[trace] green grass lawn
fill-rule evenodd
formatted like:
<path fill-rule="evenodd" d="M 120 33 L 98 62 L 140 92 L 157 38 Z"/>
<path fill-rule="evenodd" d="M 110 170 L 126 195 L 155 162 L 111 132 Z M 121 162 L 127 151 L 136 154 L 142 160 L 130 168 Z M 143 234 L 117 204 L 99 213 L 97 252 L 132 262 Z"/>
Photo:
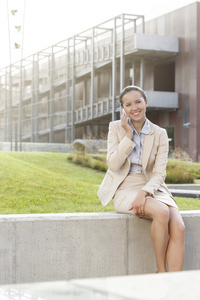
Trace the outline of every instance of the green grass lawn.
<path fill-rule="evenodd" d="M 102 206 L 97 196 L 98 185 L 100 184 L 104 176 L 103 172 L 97 171 L 92 169 L 79 166 L 72 163 L 67 160 L 67 154 L 53 153 L 0 152 L 0 162 L 1 166 L 0 171 L 1 180 L 0 199 L 0 214 L 18 214 L 41 213 L 62 213 L 85 212 L 105 212 L 114 211 L 112 202 L 105 207 Z M 176 198 L 180 210 L 200 210 L 200 200 L 194 199 Z"/>

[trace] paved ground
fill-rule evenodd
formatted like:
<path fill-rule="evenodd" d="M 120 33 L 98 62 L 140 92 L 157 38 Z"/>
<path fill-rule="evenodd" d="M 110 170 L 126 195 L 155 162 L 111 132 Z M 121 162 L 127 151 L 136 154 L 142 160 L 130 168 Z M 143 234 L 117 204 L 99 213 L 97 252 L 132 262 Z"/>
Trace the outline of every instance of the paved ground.
<path fill-rule="evenodd" d="M 189 271 L 168 273 L 152 274 L 129 276 L 108 277 L 102 278 L 80 279 L 68 281 L 64 281 L 37 283 L 30 284 L 12 285 L 0 286 L 0 299 L 3 300 L 19 299 L 28 300 L 32 299 L 36 300 L 40 299 L 45 300 L 93 300 L 132 300 L 136 299 L 147 300 L 158 300 L 162 299 L 169 300 L 186 300 L 190 299 L 195 300 L 200 300 L 200 270 L 195 271 Z"/>

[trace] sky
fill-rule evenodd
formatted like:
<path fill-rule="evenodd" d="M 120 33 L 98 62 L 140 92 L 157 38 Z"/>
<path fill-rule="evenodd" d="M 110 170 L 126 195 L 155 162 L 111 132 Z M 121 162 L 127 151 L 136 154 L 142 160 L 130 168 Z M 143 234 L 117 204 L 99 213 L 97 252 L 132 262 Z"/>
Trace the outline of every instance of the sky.
<path fill-rule="evenodd" d="M 114 17 L 122 13 L 141 15 L 145 15 L 145 20 L 149 20 L 197 1 L 191 0 L 136 0 L 88 0 L 0 0 L 0 39 L 1 43 L 0 54 L 0 68 L 7 66 L 10 61 L 14 62 L 23 55 L 25 57 L 59 42 L 109 19 Z M 11 43 L 13 46 L 13 41 L 18 39 L 20 43 L 23 31 L 23 54 L 19 49 L 15 50 L 14 47 L 9 52 L 9 35 L 11 38 Z M 25 1 L 25 14 L 24 23 L 22 22 L 23 18 L 22 14 L 24 1 Z M 15 27 L 19 25 L 24 29 L 19 32 Z M 19 10 L 13 17 L 11 10 Z M 7 7 L 8 5 L 9 17 L 8 18 Z M 8 19 L 11 21 L 8 27 Z"/>

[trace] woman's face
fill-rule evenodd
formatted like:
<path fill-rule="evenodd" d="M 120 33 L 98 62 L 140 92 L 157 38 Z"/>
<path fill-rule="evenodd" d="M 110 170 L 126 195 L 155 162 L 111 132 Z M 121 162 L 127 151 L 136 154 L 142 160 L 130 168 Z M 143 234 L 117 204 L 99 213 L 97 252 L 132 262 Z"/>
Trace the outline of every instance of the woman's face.
<path fill-rule="evenodd" d="M 128 117 L 131 119 L 132 123 L 138 122 L 140 123 L 144 123 L 146 118 L 146 108 L 148 101 L 145 102 L 145 101 L 140 92 L 138 91 L 129 91 L 131 92 L 127 92 L 123 97 L 123 107 Z"/>

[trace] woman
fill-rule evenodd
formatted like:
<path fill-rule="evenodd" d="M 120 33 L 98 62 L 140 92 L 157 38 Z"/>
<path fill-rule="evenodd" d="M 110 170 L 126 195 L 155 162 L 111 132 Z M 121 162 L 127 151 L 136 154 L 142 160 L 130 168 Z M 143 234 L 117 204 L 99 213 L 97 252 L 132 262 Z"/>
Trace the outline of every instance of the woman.
<path fill-rule="evenodd" d="M 122 92 L 120 96 L 120 100 L 123 111 L 121 120 L 116 121 L 109 123 L 107 160 L 108 170 L 98 192 L 98 196 L 104 206 L 113 198 L 114 209 L 119 213 L 130 213 L 143 218 L 152 219 L 151 232 L 151 236 L 155 254 L 158 272 L 175 271 L 181 271 L 183 266 L 184 258 L 184 239 L 185 227 L 181 216 L 174 199 L 164 182 L 166 175 L 166 169 L 168 154 L 168 139 L 166 130 L 150 122 L 146 117 L 146 109 L 148 101 L 143 90 L 136 86 L 127 86 Z"/>

